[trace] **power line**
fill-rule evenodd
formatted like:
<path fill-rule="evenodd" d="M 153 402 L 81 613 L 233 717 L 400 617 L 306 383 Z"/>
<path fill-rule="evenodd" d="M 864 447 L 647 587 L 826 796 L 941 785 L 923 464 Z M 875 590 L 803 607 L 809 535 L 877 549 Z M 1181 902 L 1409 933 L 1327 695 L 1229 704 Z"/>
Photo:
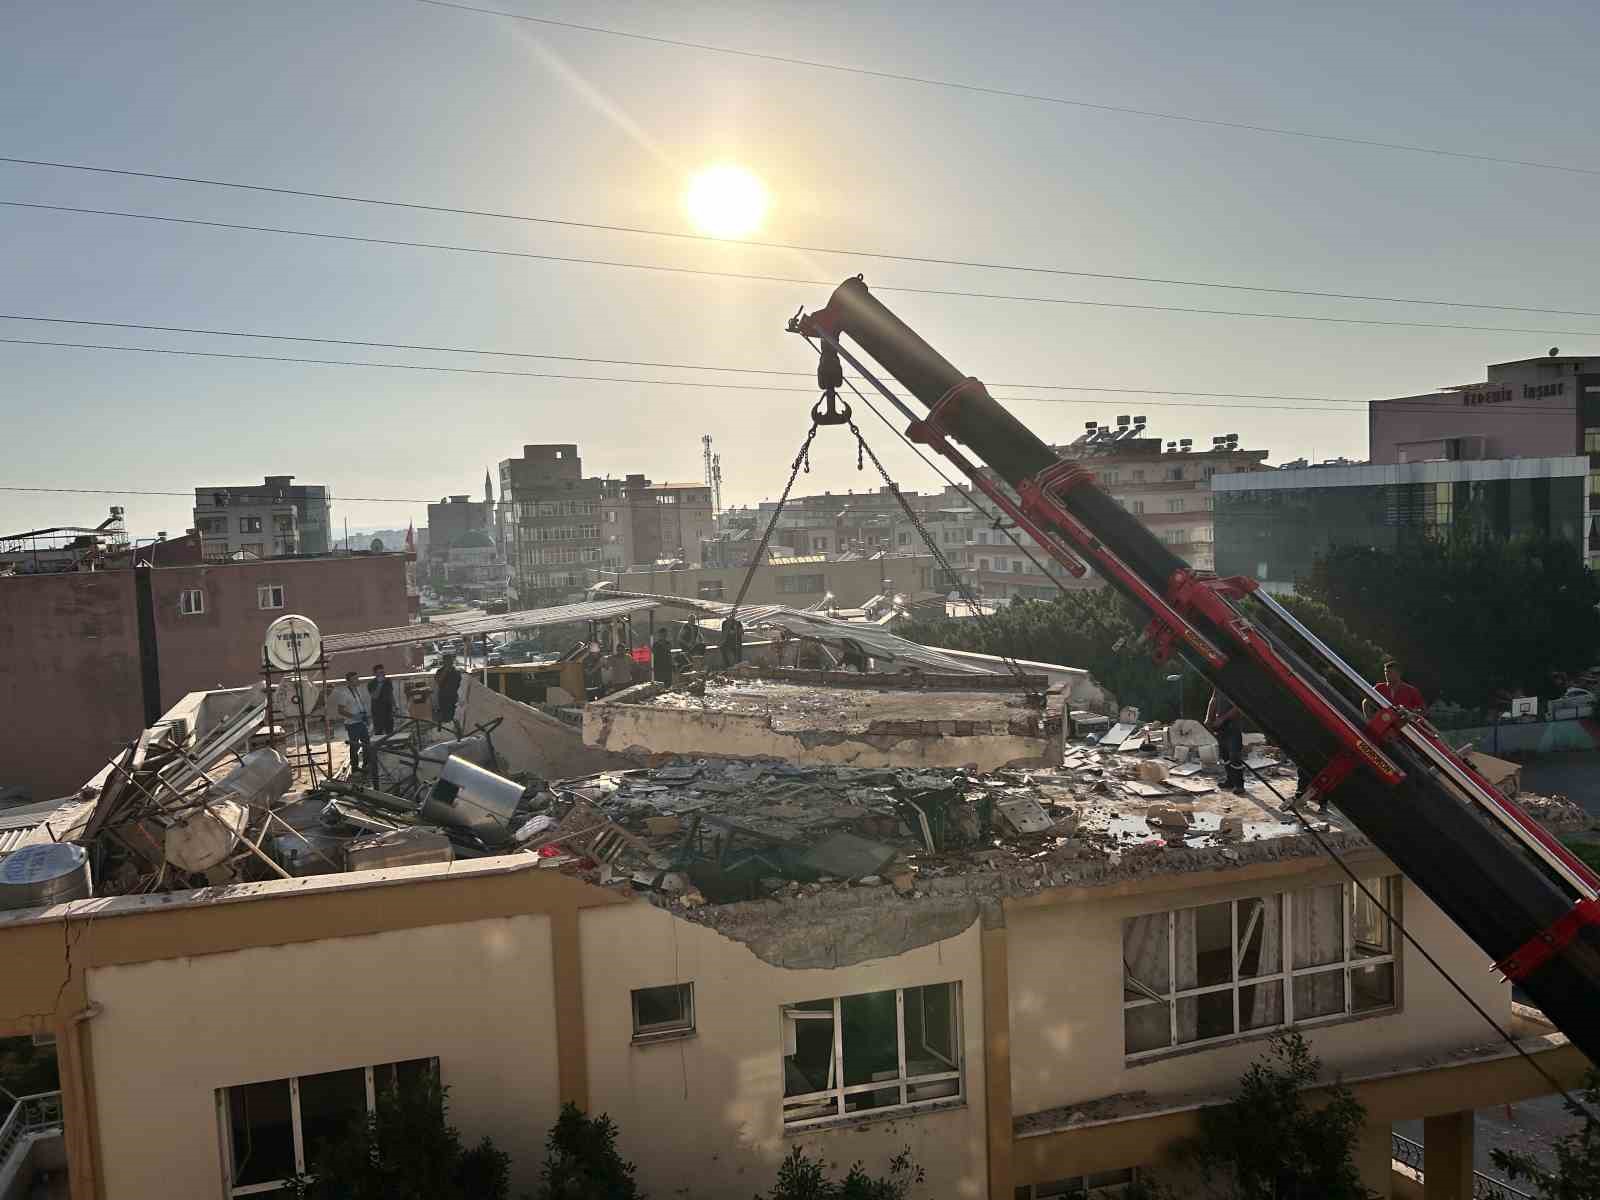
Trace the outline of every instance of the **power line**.
<path fill-rule="evenodd" d="M 0 344 L 4 344 L 187 357 L 490 376 L 531 378 L 715 390 L 752 391 L 815 394 L 817 389 L 797 386 L 653 379 L 398 363 L 363 360 L 337 360 L 298 356 L 256 354 L 0 337 Z M 1192 401 L 1142 400 L 1143 407 L 1208 408 L 1226 411 L 1260 410 L 1358 415 L 1353 409 L 1283 404 L 1227 404 Z M 1501 412 L 1568 412 L 1564 408 L 1503 404 L 1478 408 L 1462 408 L 1464 413 Z M 1002 402 L 1090 403 L 1054 397 L 1015 396 L 994 396 Z M 1428 410 L 1434 406 L 1389 404 L 1392 411 Z"/>
<path fill-rule="evenodd" d="M 752 272 L 735 272 L 523 251 L 333 233 L 101 209 L 0 200 L 0 206 L 122 218 L 357 243 L 394 246 L 714 278 L 720 278 L 832 289 L 836 282 Z M 1600 336 L 1600 331 L 1530 327 L 1504 327 L 1446 322 L 1431 322 L 1217 309 L 1201 307 L 1102 301 L 1036 295 L 874 284 L 874 290 L 884 292 L 1078 307 L 1363 326 L 1567 336 Z M 467 210 L 440 210 L 475 215 L 503 216 Z M 399 202 L 358 200 L 362 203 L 395 204 Z M 401 207 L 432 208 L 401 203 Z M 351 199 L 327 194 L 330 199 Z M 112 172 L 138 175 L 142 172 Z M 1519 309 L 1513 311 L 1558 311 Z M 0 157 L 0 161 L 22 161 Z"/>
<path fill-rule="evenodd" d="M 494 349 L 266 333 L 235 330 L 99 320 L 72 319 L 0 312 L 0 320 L 83 326 L 213 336 L 468 355 L 523 358 L 582 363 L 724 373 L 788 376 L 811 378 L 812 372 L 783 369 L 748 368 L 651 360 L 609 358 Z M 1319 403 L 1367 403 L 1360 400 L 1294 395 L 1207 392 L 1117 387 L 1105 388 L 1088 385 L 997 383 L 996 388 L 1032 388 L 1036 390 L 1111 392 L 1128 394 L 1243 399 L 1280 400 Z"/>
<path fill-rule="evenodd" d="M 535 24 L 750 59 L 1000 97 L 1196 125 L 1497 164 L 1600 176 L 1600 168 L 1527 160 L 1413 144 L 1386 141 L 1160 111 L 1016 90 L 746 50 L 528 15 L 447 0 L 417 0 L 423 4 L 519 20 Z"/>
<path fill-rule="evenodd" d="M 291 189 L 39 160 L 0 157 L 0 162 L 94 172 L 375 205 L 678 240 L 900 262 L 1056 276 L 1318 298 L 1555 315 L 1600 316 L 1600 311 L 1455 301 L 1429 298 L 1248 285 L 1227 281 L 1211 281 L 1029 265 L 750 239 L 731 240 L 687 232 L 589 222 L 495 211 L 467 209 Z M 570 261 L 561 257 L 502 250 L 314 232 L 302 230 L 50 204 L 4 201 L 4 206 L 93 215 L 112 216 L 191 225 L 393 245 Z"/>

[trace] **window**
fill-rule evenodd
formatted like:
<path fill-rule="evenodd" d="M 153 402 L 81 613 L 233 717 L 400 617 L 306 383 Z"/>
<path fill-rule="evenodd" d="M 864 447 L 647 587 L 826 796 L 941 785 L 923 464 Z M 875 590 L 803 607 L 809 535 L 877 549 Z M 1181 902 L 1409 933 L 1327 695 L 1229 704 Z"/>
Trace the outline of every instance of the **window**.
<path fill-rule="evenodd" d="M 827 542 L 826 538 L 813 538 L 811 541 L 811 547 L 814 552 L 824 552 L 827 548 Z"/>
<path fill-rule="evenodd" d="M 203 534 L 212 534 L 227 535 L 227 522 L 225 517 L 205 517 L 197 520 L 196 525 L 199 532 Z"/>
<path fill-rule="evenodd" d="M 273 522 L 274 531 L 281 533 L 293 532 L 295 527 L 294 515 L 274 515 Z"/>
<path fill-rule="evenodd" d="M 985 558 L 980 558 L 978 563 L 980 571 L 988 571 L 990 568 L 990 560 Z"/>
<path fill-rule="evenodd" d="M 261 516 L 241 516 L 239 520 L 239 533 L 258 533 L 262 531 L 263 524 Z"/>
<path fill-rule="evenodd" d="M 1166 510 L 1170 513 L 1178 513 L 1183 512 L 1185 507 L 1183 498 L 1169 498 L 1166 503 Z"/>
<path fill-rule="evenodd" d="M 257 589 L 258 599 L 258 609 L 280 609 L 285 607 L 284 590 L 281 585 L 259 585 Z"/>
<path fill-rule="evenodd" d="M 1217 469 L 1214 465 L 1204 465 L 1201 469 L 1201 477 L 1207 480 L 1211 479 L 1215 474 Z"/>
<path fill-rule="evenodd" d="M 1142 515 L 1145 511 L 1144 501 L 1140 500 L 1131 500 L 1128 505 L 1129 511 L 1137 515 Z"/>
<path fill-rule="evenodd" d="M 1183 481 L 1184 475 L 1182 466 L 1173 466 L 1166 469 L 1166 479 L 1169 481 Z"/>
<path fill-rule="evenodd" d="M 977 543 L 987 545 L 988 543 L 988 531 L 977 531 L 975 535 L 975 539 Z"/>
<path fill-rule="evenodd" d="M 353 1121 L 364 1121 L 375 1112 L 377 1095 L 398 1088 L 406 1092 L 437 1076 L 438 1059 L 414 1060 L 236 1086 L 219 1090 L 217 1099 L 225 1153 L 229 1197 L 264 1196 L 288 1198 L 293 1195 L 292 1177 L 305 1174 L 326 1144 L 338 1136 Z"/>
<path fill-rule="evenodd" d="M 1250 898 L 1132 918 L 1123 923 L 1125 1054 L 1133 1060 L 1180 1047 L 1332 1017 L 1363 1014 L 1393 1007 L 1396 1002 L 1393 926 L 1356 886 L 1336 883 L 1290 893 Z M 1398 895 L 1398 877 L 1362 881 L 1391 913 Z"/>
<path fill-rule="evenodd" d="M 1180 529 L 1169 529 L 1162 532 L 1162 536 L 1165 543 L 1169 545 L 1179 545 L 1184 544 L 1190 539 L 1187 531 Z"/>
<path fill-rule="evenodd" d="M 1011 565 L 1012 573 L 1018 574 L 1023 572 L 1023 565 L 1022 560 L 1012 560 Z"/>
<path fill-rule="evenodd" d="M 1125 1168 L 1120 1170 L 1107 1171 L 1031 1185 L 1018 1186 L 1014 1190 L 1015 1200 L 1108 1200 L 1113 1197 L 1125 1197 L 1138 1177 L 1135 1168 Z"/>
<path fill-rule="evenodd" d="M 778 592 L 791 594 L 802 593 L 807 594 L 824 592 L 825 588 L 825 576 L 821 574 L 808 574 L 804 575 L 791 575 L 780 577 L 778 581 Z"/>
<path fill-rule="evenodd" d="M 1214 510 L 1214 497 L 1210 495 L 1205 497 L 1204 504 L 1204 508 L 1208 511 Z"/>
<path fill-rule="evenodd" d="M 1105 473 L 1102 480 L 1103 484 L 1108 485 L 1120 482 L 1120 471 L 1112 470 Z"/>
<path fill-rule="evenodd" d="M 633 1024 L 633 1041 L 640 1042 L 685 1036 L 694 1032 L 693 983 L 680 984 L 632 990 Z"/>
<path fill-rule="evenodd" d="M 1145 470 L 1141 468 L 1131 470 L 1131 480 L 1134 482 L 1145 482 Z"/>
<path fill-rule="evenodd" d="M 724 581 L 717 579 L 701 579 L 697 586 L 697 594 L 699 599 L 721 600 L 724 595 Z"/>
<path fill-rule="evenodd" d="M 897 545 L 909 545 L 909 533 L 905 532 L 901 532 L 897 534 Z"/>
<path fill-rule="evenodd" d="M 1584 435 L 1584 450 L 1589 453 L 1600 453 L 1600 428 L 1585 428 Z M 1599 389 L 1586 389 L 1586 391 L 1594 391 Z"/>
<path fill-rule="evenodd" d="M 187 589 L 179 592 L 179 609 L 181 614 L 186 615 L 202 614 L 205 610 L 205 599 L 203 589 Z"/>
<path fill-rule="evenodd" d="M 790 1004 L 781 1009 L 783 1041 L 784 1124 L 789 1127 L 812 1125 L 877 1110 L 917 1108 L 962 1098 L 960 984 L 945 983 Z"/>

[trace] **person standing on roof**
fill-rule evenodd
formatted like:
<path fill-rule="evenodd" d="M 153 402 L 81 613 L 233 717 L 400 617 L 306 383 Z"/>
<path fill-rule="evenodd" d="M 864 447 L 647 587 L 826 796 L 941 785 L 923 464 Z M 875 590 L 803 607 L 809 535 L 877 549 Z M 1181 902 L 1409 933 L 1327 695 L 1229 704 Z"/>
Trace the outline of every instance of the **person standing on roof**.
<path fill-rule="evenodd" d="M 373 732 L 380 737 L 393 734 L 395 726 L 395 698 L 393 681 L 387 677 L 384 665 L 380 663 L 373 667 L 373 679 L 366 685 L 369 697 Z"/>
<path fill-rule="evenodd" d="M 721 624 L 721 648 L 724 668 L 730 668 L 742 661 L 742 649 L 743 625 L 731 611 Z"/>
<path fill-rule="evenodd" d="M 335 689 L 334 701 L 337 717 L 344 725 L 349 748 L 350 777 L 355 780 L 365 763 L 371 781 L 376 787 L 376 772 L 370 749 L 370 707 L 367 692 L 361 685 L 358 672 L 351 670 L 346 673 L 344 683 Z"/>
<path fill-rule="evenodd" d="M 455 657 L 453 653 L 445 653 L 441 665 L 434 675 L 434 720 L 443 725 L 453 719 L 461 685 L 462 673 L 455 665 Z"/>
<path fill-rule="evenodd" d="M 1403 679 L 1401 668 L 1396 660 L 1390 659 L 1383 663 L 1384 681 L 1377 684 L 1375 690 L 1393 705 L 1420 713 L 1426 710 L 1426 702 L 1421 692 L 1413 685 Z"/>
<path fill-rule="evenodd" d="M 651 647 L 653 678 L 657 682 L 670 685 L 673 681 L 674 670 L 672 658 L 672 644 L 667 628 L 664 624 L 657 632 Z"/>
<path fill-rule="evenodd" d="M 1224 789 L 1240 793 L 1244 792 L 1243 736 L 1242 715 L 1237 706 L 1218 689 L 1214 689 L 1207 708 L 1204 725 L 1217 737 L 1219 756 L 1224 764 Z"/>

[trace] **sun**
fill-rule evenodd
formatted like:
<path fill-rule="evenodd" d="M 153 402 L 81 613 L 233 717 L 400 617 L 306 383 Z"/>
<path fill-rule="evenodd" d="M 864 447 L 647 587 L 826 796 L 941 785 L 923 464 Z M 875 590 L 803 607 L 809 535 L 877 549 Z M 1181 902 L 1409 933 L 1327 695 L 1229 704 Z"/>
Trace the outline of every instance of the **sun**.
<path fill-rule="evenodd" d="M 696 228 L 713 238 L 744 238 L 760 228 L 769 204 L 767 190 L 758 177 L 744 168 L 730 165 L 720 165 L 704 169 L 692 177 L 685 198 L 686 209 Z"/>

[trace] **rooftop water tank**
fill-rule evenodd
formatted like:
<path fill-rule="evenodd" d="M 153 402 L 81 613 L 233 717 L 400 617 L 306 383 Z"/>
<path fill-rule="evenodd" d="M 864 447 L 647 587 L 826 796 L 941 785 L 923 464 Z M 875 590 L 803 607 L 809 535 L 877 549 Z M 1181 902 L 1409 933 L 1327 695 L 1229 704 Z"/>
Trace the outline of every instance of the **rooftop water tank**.
<path fill-rule="evenodd" d="M 87 852 L 78 845 L 67 843 L 49 843 L 23 847 L 0 859 L 0 911 L 53 905 L 61 902 L 89 897 L 92 892 Z"/>

